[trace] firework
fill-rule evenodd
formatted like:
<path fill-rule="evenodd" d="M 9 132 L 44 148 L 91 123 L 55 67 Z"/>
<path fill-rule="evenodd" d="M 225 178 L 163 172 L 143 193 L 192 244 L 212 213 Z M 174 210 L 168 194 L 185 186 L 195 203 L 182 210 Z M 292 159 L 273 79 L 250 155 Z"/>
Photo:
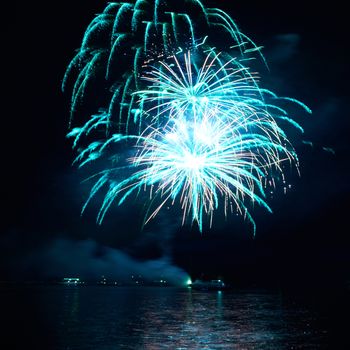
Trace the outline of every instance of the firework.
<path fill-rule="evenodd" d="M 147 84 L 147 89 L 138 91 L 134 94 L 139 96 L 139 104 L 143 108 L 139 115 L 149 117 L 148 123 L 153 122 L 161 122 L 169 118 L 176 118 L 185 114 L 189 111 L 195 116 L 200 117 L 203 112 L 209 109 L 219 110 L 222 116 L 231 117 L 235 119 L 240 116 L 243 120 L 249 115 L 256 125 L 273 124 L 277 128 L 276 120 L 280 119 L 288 122 L 302 131 L 302 127 L 292 119 L 288 117 L 287 111 L 274 103 L 280 100 L 288 100 L 299 105 L 307 111 L 311 112 L 309 108 L 299 101 L 289 98 L 279 97 L 270 90 L 259 88 L 259 74 L 252 72 L 238 59 L 225 54 L 226 60 L 221 53 L 216 53 L 214 49 L 210 49 L 208 54 L 202 58 L 196 50 L 197 61 L 194 61 L 190 52 L 185 54 L 172 56 L 167 63 L 162 61 L 157 66 L 153 66 L 141 77 Z M 198 56 L 202 60 L 202 64 L 198 66 Z"/>
<path fill-rule="evenodd" d="M 255 51 L 259 52 L 260 48 L 255 45 L 252 40 L 242 33 L 228 14 L 218 8 L 207 8 L 198 0 L 138 0 L 134 1 L 111 2 L 102 13 L 96 16 L 87 28 L 83 37 L 81 45 L 68 67 L 62 83 L 62 90 L 71 93 L 70 124 L 73 125 L 75 117 L 81 113 L 85 114 L 80 118 L 86 118 L 86 104 L 94 111 L 103 108 L 102 117 L 108 117 L 104 125 L 108 133 L 116 131 L 129 132 L 125 129 L 134 120 L 137 109 L 134 92 L 140 89 L 142 85 L 142 75 L 143 67 L 151 62 L 163 60 L 182 50 L 210 49 L 212 47 L 228 47 L 238 56 L 245 57 Z M 108 91 L 107 102 L 103 105 L 95 105 L 92 101 L 97 99 L 89 92 L 93 88 Z M 217 42 L 218 37 L 223 38 L 223 45 Z"/>
<path fill-rule="evenodd" d="M 112 144 L 128 141 L 134 142 L 136 153 L 128 162 L 126 166 L 132 173 L 124 179 L 116 181 L 121 168 L 110 168 L 97 175 L 99 178 L 92 190 L 88 201 L 107 184 L 110 184 L 98 216 L 98 221 L 102 222 L 112 203 L 117 199 L 119 206 L 133 193 L 148 192 L 151 204 L 145 222 L 155 217 L 162 207 L 179 203 L 183 212 L 183 224 L 189 216 L 192 222 L 197 222 L 200 230 L 203 230 L 203 218 L 207 216 L 211 224 L 214 211 L 221 206 L 225 214 L 235 211 L 248 218 L 255 228 L 254 220 L 248 208 L 256 203 L 271 211 L 265 200 L 266 184 L 279 173 L 283 177 L 282 163 L 286 161 L 298 167 L 297 157 L 285 133 L 279 126 L 277 120 L 282 117 L 301 129 L 298 124 L 285 116 L 286 112 L 280 107 L 270 104 L 264 99 L 265 94 L 277 101 L 277 96 L 269 91 L 260 89 L 257 81 L 248 69 L 231 60 L 223 64 L 218 64 L 218 55 L 209 54 L 198 71 L 191 61 L 191 56 L 188 52 L 185 56 L 173 57 L 173 68 L 162 62 L 160 66 L 165 68 L 166 73 L 154 68 L 143 78 L 151 83 L 149 89 L 136 92 L 140 99 L 140 104 L 150 107 L 139 113 L 145 114 L 145 125 L 141 134 L 131 135 L 115 134 L 106 141 L 94 142 L 81 152 L 77 160 L 82 166 L 101 157 Z M 70 135 L 75 137 L 75 142 L 103 122 L 100 118 L 93 117 L 83 128 L 74 130 Z M 183 66 L 178 60 L 183 57 Z M 273 115 L 276 111 L 283 116 Z"/>
<path fill-rule="evenodd" d="M 131 165 L 135 170 L 134 174 L 122 182 L 111 185 L 107 194 L 99 215 L 99 220 L 102 220 L 112 201 L 120 196 L 119 205 L 134 192 L 146 190 L 157 205 L 146 218 L 146 222 L 155 216 L 164 205 L 174 204 L 178 200 L 183 211 L 183 224 L 188 217 L 197 222 L 201 232 L 203 224 L 203 214 L 209 217 L 211 223 L 213 214 L 221 202 L 225 214 L 234 210 L 247 217 L 255 227 L 254 221 L 247 207 L 246 198 L 252 203 L 257 203 L 271 211 L 264 199 L 265 193 L 262 180 L 274 169 L 280 170 L 281 154 L 286 159 L 291 160 L 295 158 L 295 154 L 267 135 L 270 130 L 265 130 L 265 135 L 246 131 L 251 123 L 249 117 L 243 120 L 241 118 L 228 120 L 225 116 L 221 116 L 217 110 L 210 110 L 203 113 L 199 119 L 193 115 L 169 120 L 165 127 L 158 129 L 148 128 L 137 142 L 137 155 L 131 159 Z"/>
<path fill-rule="evenodd" d="M 85 92 L 92 78 L 105 68 L 105 81 L 109 84 L 113 82 L 112 96 L 108 107 L 101 110 L 81 126 L 73 128 L 67 136 L 74 139 L 73 148 L 80 150 L 75 162 L 81 167 L 102 159 L 112 160 L 109 166 L 88 179 L 95 181 L 83 210 L 98 192 L 105 190 L 105 196 L 97 220 L 101 224 L 114 201 L 120 206 L 131 196 L 147 197 L 149 202 L 145 223 L 154 218 L 163 207 L 178 206 L 182 211 L 182 222 L 196 222 L 201 232 L 206 218 L 211 226 L 215 211 L 222 209 L 225 215 L 236 212 L 248 219 L 256 227 L 251 211 L 255 203 L 271 211 L 266 199 L 266 194 L 270 187 L 274 187 L 278 178 L 284 179 L 284 163 L 295 166 L 298 172 L 298 159 L 293 147 L 282 127 L 286 123 L 302 132 L 302 128 L 288 113 L 281 101 L 296 104 L 310 114 L 310 109 L 298 100 L 286 97 L 279 97 L 273 92 L 261 87 L 259 75 L 248 66 L 252 53 L 260 53 L 260 49 L 240 31 L 228 15 L 217 9 L 207 9 L 198 1 L 187 1 L 199 9 L 204 23 L 204 33 L 209 28 L 219 27 L 228 33 L 232 44 L 225 51 L 219 51 L 212 45 L 214 38 L 207 35 L 198 40 L 196 34 L 200 28 L 189 14 L 168 11 L 171 3 L 144 0 L 134 3 L 110 4 L 103 14 L 97 17 L 87 29 L 81 50 L 68 68 L 64 83 L 66 84 L 74 69 L 79 72 L 73 87 L 71 116 L 75 113 L 78 102 Z M 132 65 L 116 78 L 112 78 L 113 66 L 124 49 L 134 50 Z M 97 49 L 94 35 L 103 30 L 112 41 L 102 49 Z M 188 24 L 187 34 L 181 33 L 177 22 L 180 18 Z M 150 20 L 149 16 L 149 4 L 154 4 Z M 144 29 L 141 40 L 139 35 L 142 24 Z M 130 23 L 130 29 L 121 27 Z M 158 36 L 160 27 L 162 41 Z"/>

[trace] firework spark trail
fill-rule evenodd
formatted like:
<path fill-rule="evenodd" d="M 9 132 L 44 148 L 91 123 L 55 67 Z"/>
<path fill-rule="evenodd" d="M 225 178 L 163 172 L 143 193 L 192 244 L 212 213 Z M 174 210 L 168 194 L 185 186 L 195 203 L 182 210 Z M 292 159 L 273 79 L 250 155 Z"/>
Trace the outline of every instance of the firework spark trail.
<path fill-rule="evenodd" d="M 161 118 L 166 119 L 170 116 L 174 118 L 183 114 L 190 109 L 194 115 L 201 115 L 204 109 L 213 108 L 219 109 L 221 114 L 232 117 L 251 115 L 255 116 L 255 122 L 260 125 L 269 124 L 274 125 L 278 129 L 276 120 L 280 119 L 288 122 L 303 132 L 302 128 L 297 122 L 290 118 L 285 110 L 275 104 L 267 103 L 265 99 L 274 100 L 288 100 L 298 104 L 308 112 L 312 112 L 305 105 L 295 99 L 285 98 L 280 98 L 270 90 L 260 88 L 257 73 L 252 73 L 237 60 L 233 59 L 223 63 L 219 58 L 220 54 L 212 50 L 206 57 L 202 66 L 198 69 L 192 60 L 190 52 L 186 53 L 183 57 L 173 56 L 170 63 L 160 62 L 160 68 L 153 66 L 151 70 L 142 77 L 149 85 L 147 89 L 138 91 L 134 94 L 139 95 L 139 104 L 143 106 L 143 115 L 151 117 L 153 122 Z"/>
<path fill-rule="evenodd" d="M 113 125 L 118 124 L 117 131 L 121 130 L 120 121 L 129 126 L 135 118 L 134 100 L 130 97 L 134 91 L 139 89 L 141 73 L 141 69 L 145 62 L 149 62 L 160 57 L 169 57 L 179 50 L 186 49 L 196 50 L 198 46 L 208 50 L 217 45 L 216 35 L 210 33 L 218 33 L 222 36 L 228 35 L 230 41 L 229 46 L 237 49 L 236 52 L 243 57 L 247 53 L 256 51 L 260 54 L 257 46 L 241 32 L 230 16 L 220 9 L 212 8 L 207 8 L 198 0 L 183 0 L 169 1 L 147 0 L 138 0 L 134 1 L 111 2 L 102 13 L 95 17 L 85 31 L 80 48 L 68 67 L 62 83 L 62 90 L 67 91 L 71 90 L 71 125 L 75 118 L 85 104 L 88 97 L 86 93 L 91 85 L 95 83 L 94 78 L 101 78 L 104 82 L 103 88 L 111 92 L 108 106 L 101 106 L 109 112 L 109 124 L 104 126 L 108 132 L 113 130 Z M 117 109 L 119 113 L 111 113 Z"/>

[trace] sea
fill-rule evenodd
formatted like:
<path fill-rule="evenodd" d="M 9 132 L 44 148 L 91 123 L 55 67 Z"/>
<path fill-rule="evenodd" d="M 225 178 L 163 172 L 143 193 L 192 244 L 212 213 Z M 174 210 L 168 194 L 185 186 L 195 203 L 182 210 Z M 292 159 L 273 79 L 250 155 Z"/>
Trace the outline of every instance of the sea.
<path fill-rule="evenodd" d="M 267 290 L 254 288 L 218 291 L 196 291 L 189 288 L 161 287 L 70 286 L 59 285 L 47 286 L 0 286 L 2 329 L 1 339 L 7 344 L 0 349 L 60 349 L 64 350 L 83 349 L 99 350 L 134 349 L 172 349 L 176 350 L 197 349 L 277 350 L 288 349 L 350 349 L 345 342 L 350 332 L 345 334 L 350 322 L 350 316 L 344 321 L 336 318 L 341 314 L 341 310 L 328 310 L 332 305 L 318 305 L 312 302 L 312 297 L 305 300 L 294 295 L 290 296 L 278 290 Z"/>

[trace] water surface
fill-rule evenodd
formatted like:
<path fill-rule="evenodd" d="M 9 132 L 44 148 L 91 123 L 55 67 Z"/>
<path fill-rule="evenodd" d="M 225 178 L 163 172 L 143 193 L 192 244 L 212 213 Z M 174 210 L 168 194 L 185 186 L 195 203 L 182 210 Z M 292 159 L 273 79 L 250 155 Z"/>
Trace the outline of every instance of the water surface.
<path fill-rule="evenodd" d="M 256 291 L 242 291 L 204 292 L 178 288 L 128 287 L 109 287 L 89 286 L 79 287 L 57 286 L 34 286 L 23 288 L 1 288 L 2 300 L 11 299 L 19 300 L 9 323 L 18 330 L 17 334 L 24 337 L 27 343 L 43 349 L 150 349 L 237 349 L 241 350 L 262 349 L 327 349 L 328 330 L 323 328 L 319 313 L 286 299 L 280 292 Z"/>

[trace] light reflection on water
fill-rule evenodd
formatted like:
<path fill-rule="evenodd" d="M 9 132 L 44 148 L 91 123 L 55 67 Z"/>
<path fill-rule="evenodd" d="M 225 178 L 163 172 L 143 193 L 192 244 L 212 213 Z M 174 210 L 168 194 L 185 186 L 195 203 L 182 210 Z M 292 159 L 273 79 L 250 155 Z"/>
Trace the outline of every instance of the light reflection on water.
<path fill-rule="evenodd" d="M 260 349 L 322 349 L 322 340 L 327 334 L 315 326 L 316 317 L 309 311 L 294 306 L 285 302 L 280 294 L 263 292 L 201 292 L 188 289 L 161 288 L 67 287 L 62 287 L 47 295 L 48 308 L 54 308 L 58 323 L 54 325 L 59 349 L 144 349 L 148 350 L 165 349 L 233 349 L 241 350 Z"/>

